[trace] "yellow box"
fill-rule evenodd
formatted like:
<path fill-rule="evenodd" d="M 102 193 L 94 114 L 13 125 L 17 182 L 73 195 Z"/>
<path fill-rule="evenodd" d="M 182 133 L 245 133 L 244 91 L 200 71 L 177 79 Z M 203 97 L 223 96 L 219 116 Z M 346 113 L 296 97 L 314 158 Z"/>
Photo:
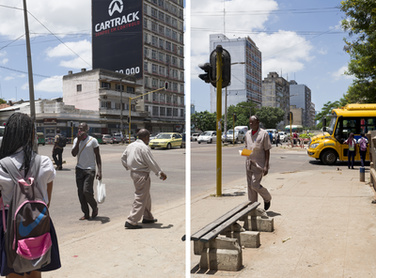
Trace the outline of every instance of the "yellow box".
<path fill-rule="evenodd" d="M 252 150 L 244 149 L 239 153 L 243 156 L 250 156 L 252 152 Z"/>

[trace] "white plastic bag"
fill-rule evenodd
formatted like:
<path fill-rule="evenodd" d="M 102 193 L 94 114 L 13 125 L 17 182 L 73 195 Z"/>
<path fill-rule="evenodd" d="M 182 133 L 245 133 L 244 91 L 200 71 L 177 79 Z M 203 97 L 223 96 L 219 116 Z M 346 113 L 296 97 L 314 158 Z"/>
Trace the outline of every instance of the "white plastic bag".
<path fill-rule="evenodd" d="M 97 202 L 100 204 L 104 202 L 106 198 L 106 188 L 105 184 L 100 181 L 102 180 L 98 180 L 97 189 Z"/>

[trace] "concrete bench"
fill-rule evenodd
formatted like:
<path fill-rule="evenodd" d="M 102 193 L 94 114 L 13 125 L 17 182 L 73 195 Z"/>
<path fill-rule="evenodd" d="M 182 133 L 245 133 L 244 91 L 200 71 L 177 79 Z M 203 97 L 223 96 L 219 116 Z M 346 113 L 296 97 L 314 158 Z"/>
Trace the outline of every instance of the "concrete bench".
<path fill-rule="evenodd" d="M 256 248 L 260 246 L 260 235 L 259 231 L 273 231 L 273 220 L 268 217 L 263 209 L 256 209 L 261 203 L 248 201 L 239 205 L 193 234 L 190 239 L 194 242 L 194 255 L 201 255 L 199 268 L 202 269 L 236 271 L 242 268 L 242 246 L 248 248 Z M 237 221 L 244 221 L 243 228 Z M 185 235 L 182 239 L 185 240 Z"/>

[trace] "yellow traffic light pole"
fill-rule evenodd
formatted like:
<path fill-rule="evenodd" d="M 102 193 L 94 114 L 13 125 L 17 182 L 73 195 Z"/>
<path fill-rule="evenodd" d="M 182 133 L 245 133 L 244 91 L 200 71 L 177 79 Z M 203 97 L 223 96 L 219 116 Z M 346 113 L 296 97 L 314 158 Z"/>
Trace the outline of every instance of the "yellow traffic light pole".
<path fill-rule="evenodd" d="M 222 196 L 222 143 L 221 145 L 222 127 L 221 121 L 222 115 L 222 58 L 222 47 L 216 47 L 217 57 L 216 69 L 217 93 L 217 121 L 216 125 L 217 131 L 217 138 L 216 153 L 217 151 L 216 160 L 216 193 L 217 197 Z"/>
<path fill-rule="evenodd" d="M 140 98 L 151 93 L 153 93 L 161 90 L 165 90 L 166 89 L 165 85 L 164 87 L 148 92 L 135 97 L 129 97 L 129 143 L 131 143 L 130 137 L 131 133 L 131 102 L 132 100 Z"/>

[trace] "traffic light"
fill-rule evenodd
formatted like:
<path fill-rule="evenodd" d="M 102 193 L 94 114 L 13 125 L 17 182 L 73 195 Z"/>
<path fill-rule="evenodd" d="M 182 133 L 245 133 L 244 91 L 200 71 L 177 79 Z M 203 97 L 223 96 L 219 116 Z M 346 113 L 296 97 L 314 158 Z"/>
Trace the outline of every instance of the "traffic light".
<path fill-rule="evenodd" d="M 213 82 L 212 77 L 213 73 L 213 69 L 210 63 L 207 63 L 199 65 L 200 68 L 206 72 L 203 74 L 199 74 L 199 78 L 206 82 L 207 83 L 211 83 Z M 215 83 L 215 78 L 214 81 Z M 214 74 L 215 76 L 215 73 Z"/>
<path fill-rule="evenodd" d="M 221 51 L 222 61 L 222 88 L 226 87 L 230 84 L 231 76 L 231 59 L 230 55 L 228 51 L 222 48 L 219 44 L 216 49 L 211 52 L 210 57 L 210 61 L 211 62 L 199 65 L 200 68 L 206 72 L 203 74 L 199 74 L 199 78 L 207 83 L 211 83 L 215 88 L 217 85 L 217 51 Z"/>
<path fill-rule="evenodd" d="M 217 78 L 216 74 L 217 56 L 217 51 L 221 51 L 222 57 L 222 88 L 229 86 L 231 78 L 231 58 L 229 53 L 227 50 L 223 49 L 221 45 L 218 45 L 215 50 L 214 49 L 210 56 L 210 60 L 211 66 L 213 70 L 213 81 L 214 79 L 216 84 L 212 83 L 215 88 L 216 86 Z"/>

